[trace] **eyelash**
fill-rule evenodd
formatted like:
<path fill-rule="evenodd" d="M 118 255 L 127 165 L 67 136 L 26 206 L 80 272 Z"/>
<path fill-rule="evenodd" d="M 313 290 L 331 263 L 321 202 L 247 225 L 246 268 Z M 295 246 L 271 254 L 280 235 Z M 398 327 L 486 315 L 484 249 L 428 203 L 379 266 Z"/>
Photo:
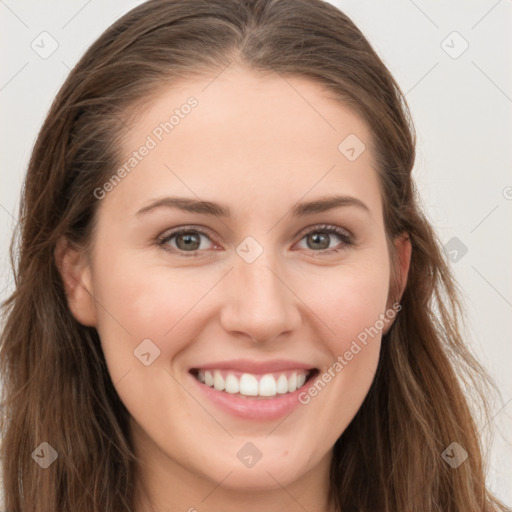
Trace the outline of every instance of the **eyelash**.
<path fill-rule="evenodd" d="M 323 224 L 315 226 L 300 234 L 301 236 L 300 240 L 313 233 L 322 233 L 335 234 L 341 239 L 342 243 L 338 247 L 317 251 L 309 250 L 314 253 L 327 254 L 337 253 L 355 244 L 351 235 L 345 230 L 332 225 Z M 206 231 L 196 226 L 185 226 L 169 233 L 163 234 L 156 239 L 156 243 L 164 250 L 171 253 L 186 257 L 199 257 L 202 250 L 197 250 L 188 252 L 169 248 L 167 244 L 171 239 L 182 234 L 197 233 L 204 235 L 211 240 L 210 234 Z"/>

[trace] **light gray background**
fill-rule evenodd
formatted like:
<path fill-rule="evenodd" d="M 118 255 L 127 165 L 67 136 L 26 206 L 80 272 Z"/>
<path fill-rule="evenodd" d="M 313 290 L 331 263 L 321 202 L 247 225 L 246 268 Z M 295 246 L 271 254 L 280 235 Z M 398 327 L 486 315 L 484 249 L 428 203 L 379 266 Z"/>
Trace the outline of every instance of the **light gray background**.
<path fill-rule="evenodd" d="M 429 2 L 425 0 L 345 1 L 332 1 L 353 19 L 370 41 L 396 78 L 409 101 L 418 134 L 418 151 L 415 174 L 426 211 L 444 244 L 455 237 L 452 267 L 464 293 L 469 321 L 466 326 L 467 342 L 494 377 L 503 394 L 493 403 L 494 418 L 490 425 L 481 425 L 481 432 L 494 431 L 488 482 L 497 495 L 511 505 L 512 450 L 511 445 L 512 380 L 510 376 L 511 361 L 512 263 L 512 137 L 512 0 Z M 1 43 L 0 98 L 1 117 L 0 150 L 2 157 L 0 196 L 0 299 L 5 299 L 13 287 L 7 248 L 16 220 L 20 189 L 33 143 L 52 100 L 71 68 L 91 43 L 116 19 L 140 2 L 136 0 L 70 0 L 66 1 L 0 0 L 0 39 Z M 50 56 L 44 55 L 57 43 L 58 47 Z M 467 247 L 467 253 L 462 256 L 461 244 Z"/>

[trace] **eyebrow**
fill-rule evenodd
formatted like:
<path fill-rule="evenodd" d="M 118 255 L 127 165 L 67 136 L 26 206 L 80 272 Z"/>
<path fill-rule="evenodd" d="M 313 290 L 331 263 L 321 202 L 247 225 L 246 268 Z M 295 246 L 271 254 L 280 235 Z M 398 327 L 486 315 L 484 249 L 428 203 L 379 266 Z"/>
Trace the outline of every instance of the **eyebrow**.
<path fill-rule="evenodd" d="M 225 205 L 210 201 L 197 200 L 192 198 L 180 197 L 162 197 L 154 200 L 144 207 L 137 211 L 136 216 L 140 216 L 151 212 L 160 208 L 176 208 L 184 211 L 214 216 L 221 218 L 231 218 L 231 210 Z M 297 203 L 291 210 L 291 217 L 301 217 L 330 210 L 341 207 L 355 206 L 368 213 L 371 212 L 365 203 L 355 197 L 343 195 L 336 195 L 334 196 L 322 197 L 313 201 Z"/>

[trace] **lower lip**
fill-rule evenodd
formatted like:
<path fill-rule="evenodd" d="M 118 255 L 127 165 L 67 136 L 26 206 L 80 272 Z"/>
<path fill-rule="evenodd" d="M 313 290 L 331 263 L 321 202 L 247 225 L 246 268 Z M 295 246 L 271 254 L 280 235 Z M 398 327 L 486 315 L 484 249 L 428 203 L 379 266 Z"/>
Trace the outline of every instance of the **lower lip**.
<path fill-rule="evenodd" d="M 298 399 L 299 395 L 307 389 L 309 380 L 300 388 L 293 392 L 284 394 L 271 398 L 256 398 L 233 395 L 223 391 L 219 391 L 202 383 L 190 374 L 190 376 L 195 382 L 203 393 L 217 406 L 222 410 L 236 417 L 253 420 L 274 420 L 289 414 L 302 403 Z"/>

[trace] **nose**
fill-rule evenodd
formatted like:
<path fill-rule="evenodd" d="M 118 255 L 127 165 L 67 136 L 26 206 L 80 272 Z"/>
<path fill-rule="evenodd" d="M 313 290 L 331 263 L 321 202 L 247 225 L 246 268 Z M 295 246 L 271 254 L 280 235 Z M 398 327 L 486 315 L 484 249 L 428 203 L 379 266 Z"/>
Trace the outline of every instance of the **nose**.
<path fill-rule="evenodd" d="M 241 336 L 242 334 L 256 342 L 262 343 L 272 341 L 282 335 L 291 333 L 299 327 L 301 322 L 300 307 L 300 300 L 293 292 L 293 286 L 288 275 L 265 252 L 255 261 L 248 263 L 240 258 L 235 263 L 235 267 L 224 284 L 226 291 L 226 299 L 221 314 L 221 324 L 226 331 L 233 335 Z"/>

